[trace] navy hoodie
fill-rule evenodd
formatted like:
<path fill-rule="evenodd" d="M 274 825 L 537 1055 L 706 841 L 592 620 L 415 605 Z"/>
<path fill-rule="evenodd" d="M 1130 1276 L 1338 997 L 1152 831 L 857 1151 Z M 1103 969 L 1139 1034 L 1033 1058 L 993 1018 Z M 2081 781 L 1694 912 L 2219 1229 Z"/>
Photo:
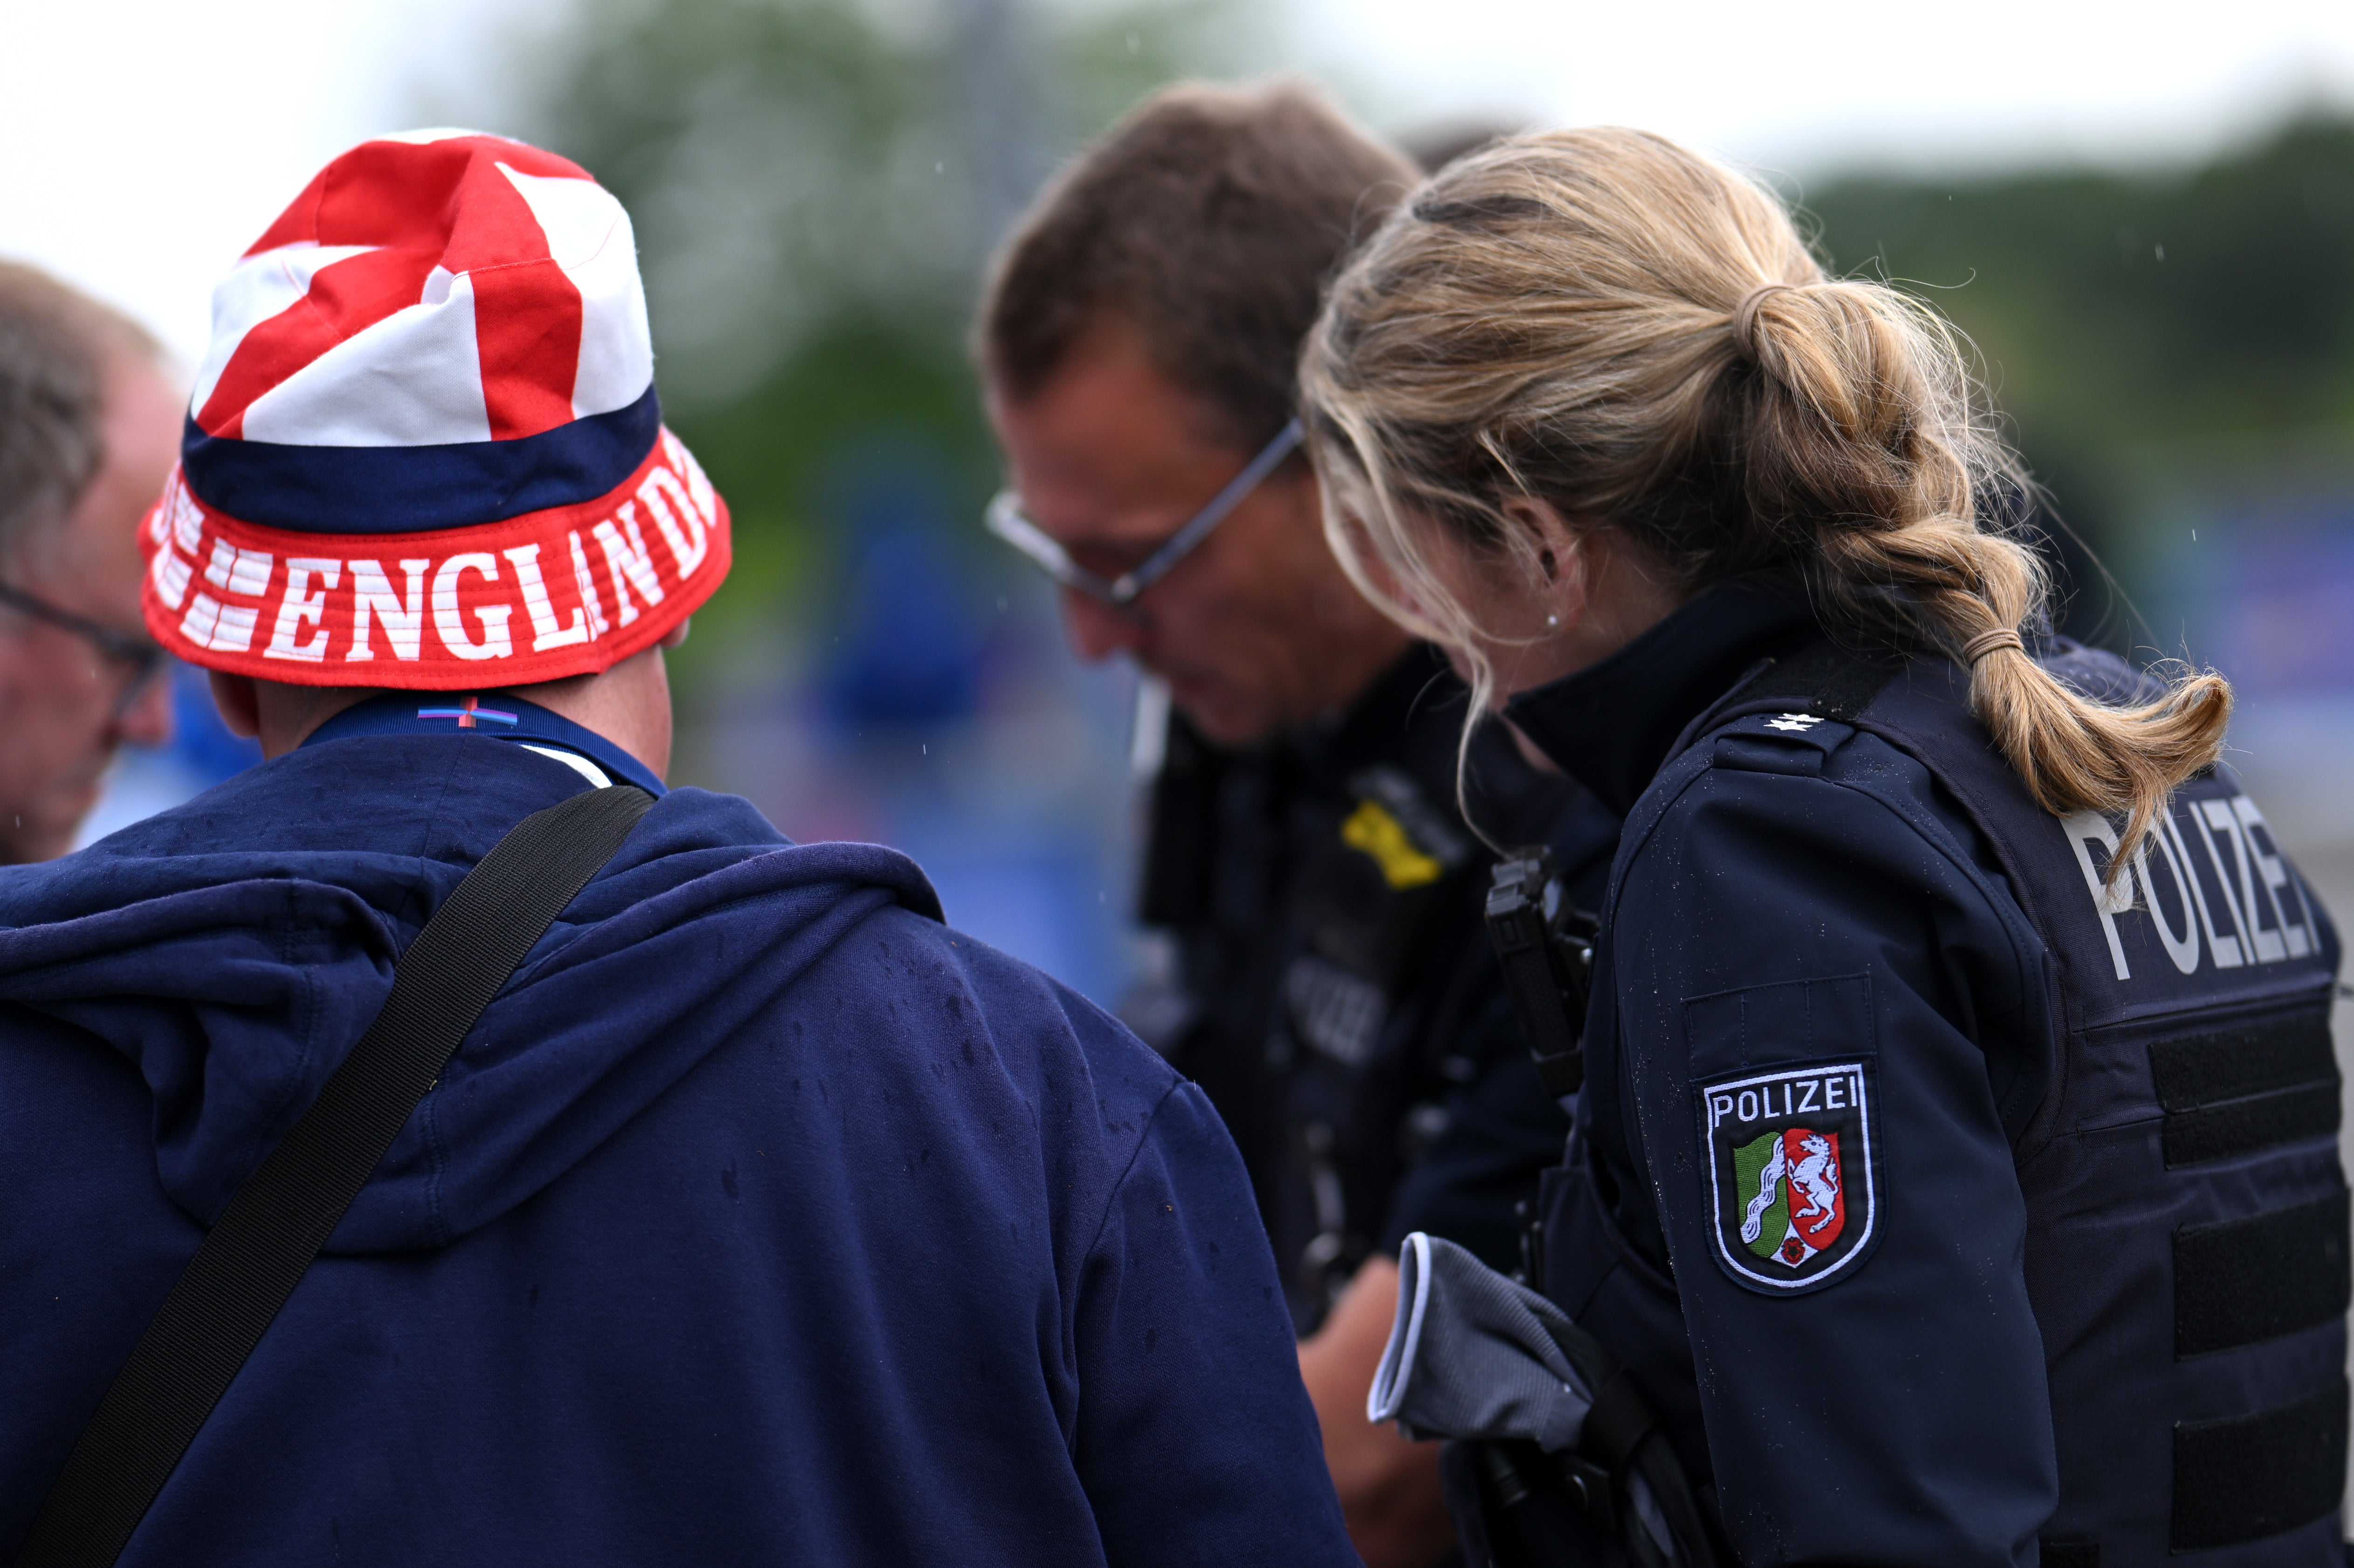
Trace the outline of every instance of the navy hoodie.
<path fill-rule="evenodd" d="M 875 845 L 790 845 L 743 800 L 684 789 L 663 797 L 484 1012 L 192 1446 L 122 1556 L 122 1563 L 1352 1563 L 1268 1251 L 1237 1155 L 1202 1095 L 1084 998 L 946 926 L 916 864 Z M 462 876 L 519 819 L 586 786 L 564 761 L 478 735 L 374 736 L 310 745 L 61 862 L 0 872 L 0 1554 L 11 1554 L 81 1425 L 227 1199 L 299 1117 L 387 995 L 394 960 Z"/>

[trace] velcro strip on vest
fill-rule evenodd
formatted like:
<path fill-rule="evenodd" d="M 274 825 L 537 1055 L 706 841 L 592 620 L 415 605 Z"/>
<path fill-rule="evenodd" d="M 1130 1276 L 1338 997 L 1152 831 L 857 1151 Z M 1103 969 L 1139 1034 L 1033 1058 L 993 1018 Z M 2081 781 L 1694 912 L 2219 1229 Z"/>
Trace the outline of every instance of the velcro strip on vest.
<path fill-rule="evenodd" d="M 2318 1201 L 2219 1223 L 2179 1227 L 2174 1234 L 2176 1359 L 2228 1350 L 2336 1321 L 2344 1315 L 2354 1295 L 2354 1270 L 2349 1270 L 2349 1194 L 2344 1190 Z"/>
<path fill-rule="evenodd" d="M 2168 1169 L 2232 1158 L 2285 1143 L 2334 1135 L 2340 1121 L 2339 1083 L 2325 1008 L 2284 1019 L 2155 1043 L 2148 1048 L 2154 1086 L 2166 1117 L 2162 1134 L 2164 1163 Z"/>
<path fill-rule="evenodd" d="M 2170 1550 L 2180 1552 L 2239 1544 L 2272 1536 L 2327 1518 L 2339 1507 L 2347 1478 L 2349 1387 L 2341 1375 L 2316 1396 L 2245 1417 L 2176 1424 L 2174 1430 Z"/>

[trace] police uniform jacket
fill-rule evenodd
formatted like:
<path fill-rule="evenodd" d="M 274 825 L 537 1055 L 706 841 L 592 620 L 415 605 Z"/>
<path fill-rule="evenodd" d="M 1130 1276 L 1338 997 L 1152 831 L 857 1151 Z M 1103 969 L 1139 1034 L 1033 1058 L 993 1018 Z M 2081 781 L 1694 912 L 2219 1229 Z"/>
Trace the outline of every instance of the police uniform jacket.
<path fill-rule="evenodd" d="M 1518 1266 L 1515 1202 L 1533 1197 L 1538 1172 L 1559 1159 L 1567 1122 L 1540 1089 L 1481 926 L 1490 856 L 1457 809 L 1456 765 L 1467 692 L 1435 649 L 1416 645 L 1342 715 L 1248 752 L 1212 748 L 1175 715 L 1155 789 L 1140 913 L 1174 939 L 1175 987 L 1140 998 L 1126 1014 L 1208 1094 L 1243 1150 L 1299 1331 L 1311 1331 L 1355 1266 L 1417 1229 L 1449 1237 L 1501 1269 Z M 1474 745 L 1469 792 L 1474 817 L 1497 843 L 1550 844 L 1564 874 L 1588 903 L 1599 894 L 1617 821 L 1573 782 L 1532 769 L 1492 726 Z"/>
<path fill-rule="evenodd" d="M 788 843 L 743 800 L 682 788 L 661 798 L 485 1012 L 206 1425 L 120 1561 L 138 1564 L 1352 1563 L 1241 1162 L 1206 1101 L 1115 1021 L 1039 973 L 951 930 L 914 863 L 877 846 Z M 0 872 L 0 1557 L 12 1554 L 68 1448 L 228 1197 L 303 1111 L 386 997 L 395 959 L 475 862 L 521 818 L 586 787 L 583 769 L 662 786 L 599 738 L 509 699 L 498 718 L 537 723 L 527 741 L 414 731 L 418 698 L 384 697 L 301 748 L 62 862 Z"/>
<path fill-rule="evenodd" d="M 1567 1165 L 1546 1177 L 1544 1289 L 1630 1366 L 1742 1564 L 2338 1564 L 2346 1459 L 2347 1196 L 2337 1153 L 2338 1086 L 2327 1026 L 2338 938 L 2234 776 L 2220 766 L 2181 789 L 2145 853 L 2112 881 L 2118 821 L 2041 811 L 1967 711 L 1967 674 L 1938 654 L 1864 658 L 1825 638 L 1794 578 L 1771 572 L 1712 588 L 1606 662 L 1515 700 L 1514 720 L 1628 820 L 1604 906 L 1585 1084 Z M 2052 639 L 2038 653 L 2061 678 L 2112 701 L 2149 692 L 2118 660 Z"/>

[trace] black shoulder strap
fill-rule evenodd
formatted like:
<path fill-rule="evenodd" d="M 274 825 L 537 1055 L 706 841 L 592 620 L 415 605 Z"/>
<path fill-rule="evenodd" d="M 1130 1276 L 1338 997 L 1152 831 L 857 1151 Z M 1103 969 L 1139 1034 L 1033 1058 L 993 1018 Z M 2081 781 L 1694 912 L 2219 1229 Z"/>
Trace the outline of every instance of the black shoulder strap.
<path fill-rule="evenodd" d="M 1904 658 L 1894 650 L 1857 651 L 1825 634 L 1780 657 L 1763 660 L 1687 727 L 1670 755 L 1676 756 L 1724 724 L 1761 706 L 1777 703 L 1800 706 L 1820 717 L 1853 724 L 1903 667 Z"/>
<path fill-rule="evenodd" d="M 1887 651 L 1863 652 L 1852 649 L 1826 635 L 1779 659 L 1766 662 L 1717 705 L 1718 713 L 1761 698 L 1802 699 L 1809 712 L 1845 724 L 1857 718 L 1897 673 L 1903 661 Z"/>
<path fill-rule="evenodd" d="M 209 1414 L 465 1034 L 559 914 L 613 855 L 653 799 L 632 785 L 587 790 L 523 820 L 471 871 L 398 960 L 392 990 L 378 1015 L 282 1142 L 239 1189 L 195 1255 L 87 1425 L 45 1500 L 16 1561 L 19 1568 L 106 1568 L 114 1562 Z"/>

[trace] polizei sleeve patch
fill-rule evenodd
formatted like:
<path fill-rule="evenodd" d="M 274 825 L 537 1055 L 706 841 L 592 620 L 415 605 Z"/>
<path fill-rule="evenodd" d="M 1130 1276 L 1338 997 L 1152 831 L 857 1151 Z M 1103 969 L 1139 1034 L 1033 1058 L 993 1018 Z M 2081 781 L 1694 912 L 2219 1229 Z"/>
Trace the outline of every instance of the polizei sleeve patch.
<path fill-rule="evenodd" d="M 1699 1132 L 1707 1157 L 1716 1260 L 1736 1282 L 1766 1294 L 1798 1294 L 1827 1286 L 1861 1264 L 1877 1240 L 1878 1171 L 1872 1063 L 1865 1059 L 1732 1074 L 1697 1086 Z"/>

